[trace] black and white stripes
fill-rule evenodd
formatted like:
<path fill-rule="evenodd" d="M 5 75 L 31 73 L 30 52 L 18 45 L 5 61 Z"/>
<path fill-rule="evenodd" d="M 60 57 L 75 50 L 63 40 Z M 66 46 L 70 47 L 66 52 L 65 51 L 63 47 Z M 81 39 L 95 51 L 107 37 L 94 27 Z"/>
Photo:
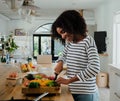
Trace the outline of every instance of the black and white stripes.
<path fill-rule="evenodd" d="M 70 78 L 75 76 L 76 74 L 79 79 L 79 81 L 74 82 L 70 84 L 69 83 L 69 87 L 71 91 L 71 93 L 78 94 L 89 94 L 95 92 L 96 88 L 96 76 L 99 72 L 100 71 L 100 67 L 99 58 L 96 46 L 93 38 L 89 36 L 87 36 L 87 37 L 78 43 L 77 44 L 75 43 L 68 43 L 65 48 L 63 52 L 63 55 L 57 60 L 64 60 L 62 61 L 66 62 L 68 68 L 67 69 L 67 77 Z"/>

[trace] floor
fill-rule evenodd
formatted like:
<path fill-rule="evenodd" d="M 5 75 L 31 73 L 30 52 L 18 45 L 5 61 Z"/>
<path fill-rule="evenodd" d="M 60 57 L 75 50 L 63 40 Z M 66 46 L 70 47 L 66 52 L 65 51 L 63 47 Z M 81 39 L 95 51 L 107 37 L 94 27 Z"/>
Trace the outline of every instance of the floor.
<path fill-rule="evenodd" d="M 110 101 L 109 96 L 110 98 L 110 89 L 108 88 L 99 88 L 100 100 L 101 101 Z"/>

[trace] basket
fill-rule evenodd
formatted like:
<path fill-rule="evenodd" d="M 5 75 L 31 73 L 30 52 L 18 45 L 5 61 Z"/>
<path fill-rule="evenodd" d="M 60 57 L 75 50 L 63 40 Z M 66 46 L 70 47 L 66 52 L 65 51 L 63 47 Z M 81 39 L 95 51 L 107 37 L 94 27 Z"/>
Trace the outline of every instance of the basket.
<path fill-rule="evenodd" d="M 108 85 L 108 73 L 104 72 L 100 72 L 97 76 L 96 78 L 96 82 L 99 88 L 100 87 L 107 87 Z"/>

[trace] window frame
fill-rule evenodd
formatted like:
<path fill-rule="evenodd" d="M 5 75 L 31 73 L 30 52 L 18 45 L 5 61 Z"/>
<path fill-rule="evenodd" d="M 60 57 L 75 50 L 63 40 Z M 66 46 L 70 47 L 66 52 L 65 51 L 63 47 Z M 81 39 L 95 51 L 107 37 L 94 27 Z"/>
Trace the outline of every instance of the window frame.
<path fill-rule="evenodd" d="M 50 37 L 52 36 L 49 34 L 33 34 L 33 57 L 36 58 L 38 57 L 36 56 L 34 56 L 34 37 L 38 36 L 36 37 L 40 38 L 38 40 L 39 42 L 37 43 L 41 43 L 41 37 L 45 37 L 43 36 L 47 37 L 46 36 Z M 57 60 L 58 58 L 58 56 L 55 56 L 54 53 L 54 43 L 55 41 L 51 38 L 51 50 L 52 60 Z M 39 47 L 38 54 L 41 54 L 41 44 L 39 44 L 38 49 Z"/>
<path fill-rule="evenodd" d="M 119 11 L 117 12 L 116 12 L 113 18 L 113 34 L 114 32 L 113 37 L 113 58 L 112 63 L 115 64 L 120 65 L 120 61 L 119 56 L 120 58 L 120 54 L 119 49 L 120 51 L 119 42 L 120 42 L 119 37 L 120 36 L 119 33 L 120 29 L 119 31 L 120 25 L 120 11 Z M 119 28 L 118 29 L 118 27 L 119 27 Z"/>

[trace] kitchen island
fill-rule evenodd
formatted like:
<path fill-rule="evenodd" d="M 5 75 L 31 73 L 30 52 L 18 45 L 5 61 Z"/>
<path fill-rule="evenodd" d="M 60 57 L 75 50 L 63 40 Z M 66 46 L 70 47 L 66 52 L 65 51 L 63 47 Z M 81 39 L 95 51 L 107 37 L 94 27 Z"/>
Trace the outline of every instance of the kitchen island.
<path fill-rule="evenodd" d="M 22 90 L 22 87 L 21 80 L 24 75 L 24 73 L 21 73 L 20 70 L 19 65 L 13 64 L 6 64 L 0 63 L 0 101 L 4 101 L 12 99 L 12 98 L 17 99 L 23 99 L 23 100 L 25 99 L 32 100 L 40 95 L 41 94 L 37 95 L 27 95 L 23 94 L 21 90 Z M 49 94 L 42 98 L 42 101 L 73 101 L 72 95 L 70 93 L 68 89 L 68 86 L 66 85 L 61 85 L 61 93 L 59 94 Z M 17 81 L 15 85 L 10 84 L 6 85 L 6 79 L 8 76 L 10 72 L 18 72 L 18 73 L 20 77 L 18 81 Z M 50 68 L 54 65 L 48 67 L 50 67 Z"/>

